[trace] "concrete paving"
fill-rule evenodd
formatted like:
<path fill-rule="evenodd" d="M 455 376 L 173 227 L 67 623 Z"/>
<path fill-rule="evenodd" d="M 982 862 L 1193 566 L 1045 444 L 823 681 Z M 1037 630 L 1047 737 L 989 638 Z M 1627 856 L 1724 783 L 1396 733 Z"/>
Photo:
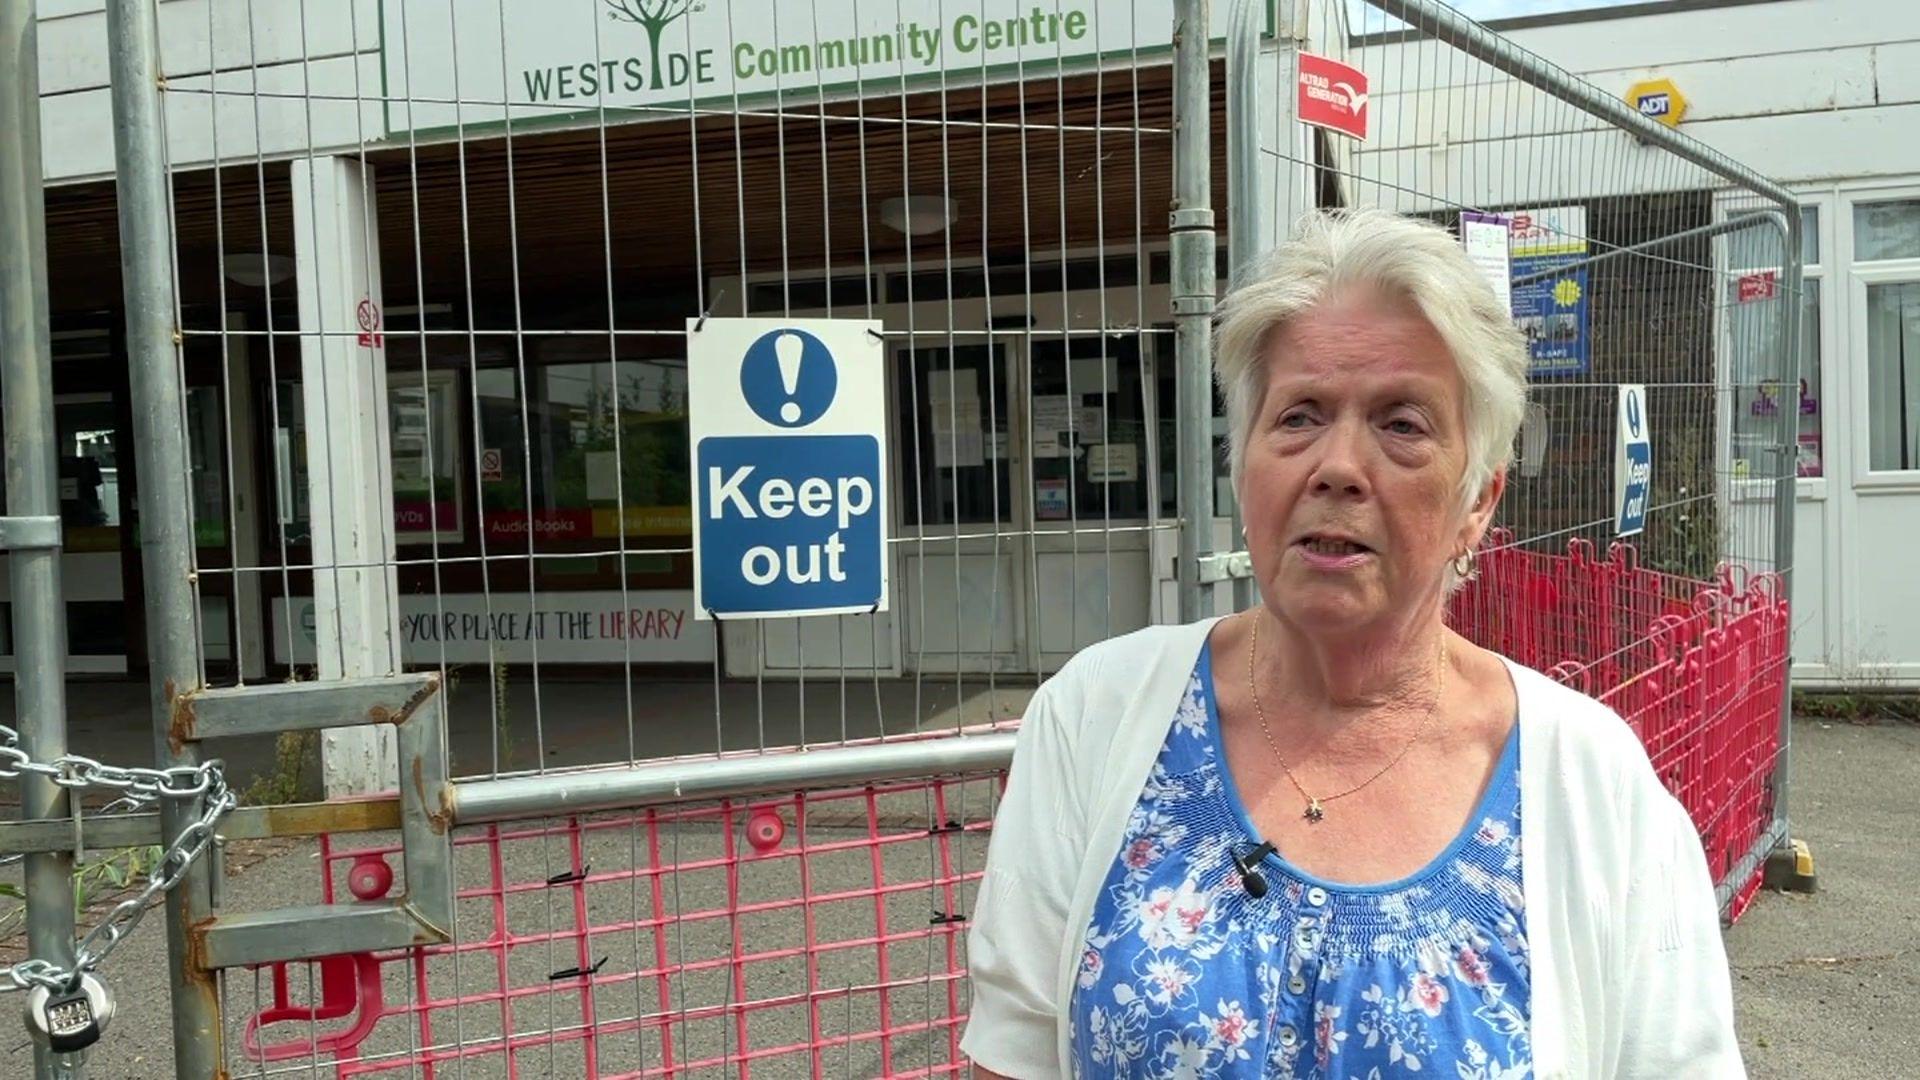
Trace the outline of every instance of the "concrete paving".
<path fill-rule="evenodd" d="M 875 849 L 863 843 L 865 804 L 811 806 L 804 819 L 811 855 L 803 884 L 797 859 L 772 857 L 746 865 L 731 884 L 745 903 L 844 893 L 843 899 L 817 904 L 811 929 L 796 908 L 771 904 L 734 920 L 706 917 L 657 934 L 646 921 L 655 913 L 723 911 L 730 883 L 716 861 L 745 831 L 710 820 L 658 826 L 610 816 L 582 835 L 579 859 L 594 871 L 586 887 L 547 887 L 547 878 L 572 866 L 571 835 L 533 833 L 501 842 L 498 880 L 523 886 L 492 897 L 486 845 L 465 845 L 456 860 L 461 941 L 484 942 L 504 926 L 517 937 L 509 948 L 443 956 L 426 965 L 423 991 L 404 964 L 384 964 L 380 981 L 388 1006 L 510 989 L 519 1076 L 584 1076 L 586 1043 L 573 1037 L 585 1005 L 576 981 L 549 979 L 556 970 L 607 957 L 595 984 L 594 1008 L 604 1033 L 593 1044 L 601 1072 L 657 1068 L 665 1049 L 658 1027 L 641 1036 L 622 1021 L 670 1013 L 677 1058 L 723 1055 L 744 1044 L 731 1005 L 743 1000 L 724 963 L 679 977 L 665 1001 L 649 972 L 661 959 L 724 958 L 735 939 L 750 953 L 800 949 L 808 941 L 849 943 L 809 967 L 798 955 L 772 955 L 748 964 L 747 999 L 764 1001 L 814 991 L 826 1001 L 817 1032 L 798 999 L 753 1013 L 744 1046 L 767 1050 L 874 1026 L 883 1000 L 896 1027 L 949 1016 L 948 986 L 924 977 L 947 969 L 949 943 L 932 914 L 972 906 L 972 892 L 926 885 L 943 864 L 952 872 L 980 866 L 984 837 L 974 832 L 926 838 L 929 821 L 979 822 L 987 811 L 985 792 L 976 784 L 936 813 L 919 793 L 880 799 L 873 812 L 882 834 L 908 838 Z M 1913 926 L 1920 923 L 1920 848 L 1912 840 L 1920 778 L 1920 726 L 1852 726 L 1803 720 L 1794 728 L 1794 830 L 1814 846 L 1822 891 L 1809 897 L 1764 893 L 1728 936 L 1742 1044 L 1754 1077 L 1887 1077 L 1907 1074 L 1920 1012 L 1911 989 L 1920 979 Z M 104 972 L 120 997 L 120 1015 L 89 1061 L 95 1077 L 151 1077 L 170 1073 L 171 1041 L 163 974 L 166 941 L 156 918 L 121 945 Z M 225 977 L 228 1058 L 233 1076 L 336 1076 L 329 1057 L 299 1044 L 341 1029 L 348 1020 L 276 1024 L 263 1038 L 290 1043 L 292 1057 L 265 1063 L 244 1051 L 247 1020 L 273 1002 L 271 975 L 237 971 Z M 312 904 L 319 896 L 319 853 L 311 842 L 277 842 L 234 850 L 224 893 L 228 911 Z M 818 1067 L 828 1076 L 873 1076 L 888 1058 L 896 1070 L 922 1069 L 945 1060 L 948 1032 L 937 1027 L 880 1045 L 863 1040 L 824 1051 Z M 402 1012 L 380 1022 L 361 1045 L 361 1068 L 376 1076 L 418 1076 L 402 1064 L 424 1044 L 417 1016 Z M 433 1008 L 433 1044 L 485 1044 L 508 1024 L 498 994 L 454 1008 Z M 443 1063 L 434 1076 L 505 1077 L 505 1054 L 495 1051 Z M 624 725 L 610 739 L 555 727 L 555 745 L 570 754 L 624 743 Z M 808 1076 L 812 1057 L 804 1051 L 759 1059 L 755 1075 Z M 27 1075 L 29 1057 L 19 1042 L 0 1041 L 0 1076 Z M 570 933 L 577 898 L 591 924 L 640 923 L 582 941 Z M 711 685 L 687 688 L 681 704 L 712 722 Z M 320 975 L 295 966 L 289 982 L 295 1001 L 314 997 Z M 660 891 L 629 868 L 650 865 L 650 840 L 659 842 Z M 879 918 L 903 938 L 882 948 L 871 943 Z M 785 851 L 796 844 L 803 820 L 787 806 Z M 726 1070 L 702 1067 L 675 1075 L 720 1076 Z"/>
<path fill-rule="evenodd" d="M 1871 726 L 1801 720 L 1794 725 L 1790 818 L 1795 834 L 1809 842 L 1814 853 L 1820 890 L 1811 895 L 1763 894 L 1728 935 L 1741 1042 L 1754 1077 L 1888 1078 L 1920 1075 L 1920 995 L 1920 857 L 1920 725 Z"/>

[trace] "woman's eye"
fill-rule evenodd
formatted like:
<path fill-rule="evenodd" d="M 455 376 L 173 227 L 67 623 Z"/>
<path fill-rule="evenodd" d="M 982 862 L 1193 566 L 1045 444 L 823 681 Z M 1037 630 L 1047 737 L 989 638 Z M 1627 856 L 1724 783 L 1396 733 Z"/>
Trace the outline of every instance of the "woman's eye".
<path fill-rule="evenodd" d="M 1280 428 L 1297 430 L 1306 427 L 1310 422 L 1310 417 L 1304 412 L 1292 412 L 1282 416 L 1277 424 Z"/>
<path fill-rule="evenodd" d="M 1388 430 L 1395 434 L 1404 435 L 1417 435 L 1421 433 L 1419 425 L 1414 421 L 1404 418 L 1396 418 L 1389 421 L 1387 425 Z"/>

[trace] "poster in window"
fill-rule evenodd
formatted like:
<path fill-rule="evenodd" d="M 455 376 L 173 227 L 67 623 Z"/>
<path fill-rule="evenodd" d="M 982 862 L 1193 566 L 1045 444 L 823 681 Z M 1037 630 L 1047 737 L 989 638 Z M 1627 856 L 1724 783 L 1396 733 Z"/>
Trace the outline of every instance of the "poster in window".
<path fill-rule="evenodd" d="M 1086 475 L 1089 483 L 1122 483 L 1135 481 L 1138 476 L 1138 449 L 1135 445 L 1122 443 L 1107 443 L 1087 446 L 1086 463 Z"/>
<path fill-rule="evenodd" d="M 1040 479 L 1035 481 L 1035 517 L 1042 520 L 1062 520 L 1070 517 L 1071 509 L 1068 481 L 1064 479 Z"/>
<path fill-rule="evenodd" d="M 1817 432 L 1804 432 L 1798 435 L 1796 462 L 1796 474 L 1800 477 L 1818 477 L 1822 475 L 1822 435 Z"/>
<path fill-rule="evenodd" d="M 595 502 L 617 502 L 619 498 L 619 462 L 616 453 L 611 450 L 597 451 L 591 450 L 584 453 L 586 490 L 588 499 Z"/>
<path fill-rule="evenodd" d="M 1039 395 L 1032 399 L 1031 416 L 1033 447 L 1032 453 L 1035 458 L 1054 458 L 1071 456 L 1068 439 L 1069 419 L 1072 415 L 1071 399 L 1065 395 Z"/>
<path fill-rule="evenodd" d="M 1511 309 L 1515 324 L 1527 338 L 1530 377 L 1576 375 L 1588 372 L 1590 359 L 1588 244 L 1584 206 L 1561 206 L 1514 211 L 1509 221 L 1509 261 L 1512 278 Z"/>

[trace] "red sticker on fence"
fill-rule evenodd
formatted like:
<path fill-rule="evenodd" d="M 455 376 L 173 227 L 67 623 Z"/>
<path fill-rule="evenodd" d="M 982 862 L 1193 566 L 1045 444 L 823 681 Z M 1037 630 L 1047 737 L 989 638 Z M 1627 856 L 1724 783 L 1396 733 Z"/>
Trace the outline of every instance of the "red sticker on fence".
<path fill-rule="evenodd" d="M 1365 140 L 1367 132 L 1368 79 L 1365 73 L 1356 68 L 1325 57 L 1302 52 L 1297 54 L 1299 66 L 1297 113 L 1301 121 Z"/>
<path fill-rule="evenodd" d="M 1769 270 L 1740 276 L 1737 285 L 1737 301 L 1741 303 L 1774 298 L 1777 294 L 1777 272 Z"/>

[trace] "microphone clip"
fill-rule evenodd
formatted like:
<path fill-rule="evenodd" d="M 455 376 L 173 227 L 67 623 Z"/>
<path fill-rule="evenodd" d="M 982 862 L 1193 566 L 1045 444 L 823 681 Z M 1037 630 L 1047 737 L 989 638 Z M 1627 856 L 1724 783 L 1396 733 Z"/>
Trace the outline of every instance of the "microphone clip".
<path fill-rule="evenodd" d="M 1243 853 L 1236 850 L 1231 857 L 1235 870 L 1247 895 L 1256 900 L 1264 897 L 1269 891 L 1268 882 L 1258 869 L 1258 864 L 1269 854 L 1277 854 L 1277 850 L 1271 842 L 1263 840 L 1249 852 Z"/>

